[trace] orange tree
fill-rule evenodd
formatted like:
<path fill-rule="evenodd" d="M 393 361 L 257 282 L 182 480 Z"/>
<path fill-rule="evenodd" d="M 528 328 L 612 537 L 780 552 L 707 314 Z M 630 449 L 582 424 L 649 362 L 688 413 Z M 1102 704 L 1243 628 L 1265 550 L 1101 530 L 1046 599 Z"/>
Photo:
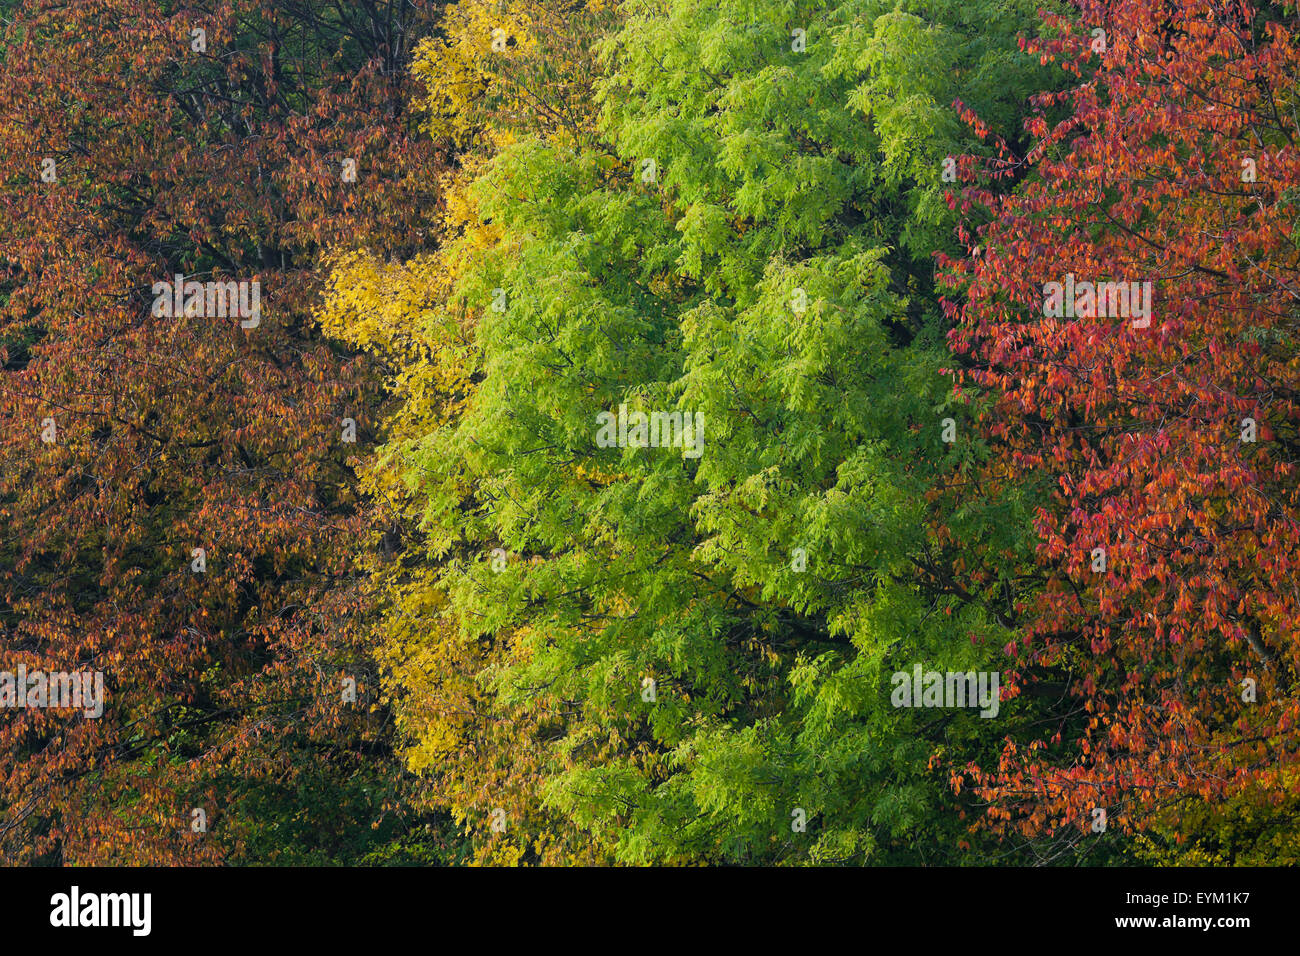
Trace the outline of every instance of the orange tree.
<path fill-rule="evenodd" d="M 348 457 L 367 436 L 377 377 L 367 366 L 319 337 L 311 321 L 319 255 L 339 240 L 398 256 L 419 239 L 436 204 L 437 154 L 414 130 L 405 111 L 408 55 L 437 8 L 421 2 L 326 5 L 233 0 L 183 5 L 134 0 L 32 1 L 7 13 L 0 72 L 0 452 L 0 671 L 102 672 L 107 704 L 98 720 L 68 709 L 13 708 L 0 726 L 0 858 L 16 862 L 107 863 L 429 858 L 441 840 L 390 811 L 397 776 L 355 612 L 362 597 L 349 560 L 364 505 L 349 488 Z M 179 276 L 244 294 L 238 315 L 207 298 L 178 315 L 161 286 Z"/>

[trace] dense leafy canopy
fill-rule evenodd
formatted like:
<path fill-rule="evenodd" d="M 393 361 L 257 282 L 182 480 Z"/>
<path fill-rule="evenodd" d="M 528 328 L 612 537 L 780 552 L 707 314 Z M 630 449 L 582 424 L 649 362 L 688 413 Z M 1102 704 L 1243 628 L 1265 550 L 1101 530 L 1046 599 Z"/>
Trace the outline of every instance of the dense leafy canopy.
<path fill-rule="evenodd" d="M 396 796 L 397 767 L 387 758 L 376 683 L 356 609 L 363 581 L 348 558 L 362 518 L 341 438 L 348 417 L 366 434 L 380 383 L 310 326 L 320 254 L 343 233 L 399 254 L 411 249 L 436 205 L 437 150 L 407 118 L 403 44 L 417 25 L 358 8 L 327 12 L 234 0 L 181 14 L 158 2 L 27 3 L 5 20 L 0 78 L 0 262 L 4 267 L 0 324 L 0 638 L 4 670 L 102 671 L 108 704 L 100 719 L 35 708 L 7 711 L 0 727 L 0 856 L 63 863 L 358 860 L 404 831 L 382 807 Z M 161 316 L 153 286 L 180 274 L 194 281 L 259 282 L 260 317 Z M 345 675 L 361 687 L 355 705 L 342 700 Z M 361 170 L 354 185 L 343 178 L 345 158 Z"/>
<path fill-rule="evenodd" d="M 625 862 L 945 860 L 956 854 L 962 825 L 945 777 L 928 766 L 941 742 L 960 751 L 984 746 L 978 718 L 893 709 L 887 673 L 917 661 L 959 671 L 988 669 L 1008 637 L 996 611 L 998 572 L 969 592 L 946 585 L 956 573 L 955 536 L 977 533 L 988 553 L 1016 554 L 1024 512 L 1013 496 L 951 508 L 962 471 L 979 456 L 971 441 L 950 449 L 940 438 L 944 417 L 965 417 L 941 371 L 947 359 L 930 255 L 951 245 L 955 216 L 944 201 L 943 160 L 976 144 L 949 103 L 972 102 L 1007 128 L 1042 71 L 1017 49 L 1017 32 L 1035 25 L 1032 9 L 936 4 L 910 11 L 877 2 L 792 10 L 678 3 L 627 7 L 601 45 L 600 114 L 578 135 L 562 124 L 519 125 L 505 96 L 463 195 L 483 226 L 454 226 L 431 261 L 335 276 L 331 314 L 352 338 L 392 353 L 388 335 L 366 328 L 376 314 L 401 324 L 401 301 L 417 298 L 427 367 L 409 384 L 379 473 L 398 476 L 419 531 L 391 619 L 402 717 L 415 732 L 410 761 L 440 779 L 446 799 L 485 837 L 484 853 L 547 856 L 556 832 L 577 825 L 586 854 Z M 596 442 L 598 415 L 622 406 L 702 418 L 700 449 L 601 449 Z M 989 33 L 979 46 L 961 40 L 978 18 Z M 502 89 L 523 69 L 511 61 L 490 84 Z M 493 841 L 493 809 L 512 819 Z M 429 384 L 442 385 L 443 402 L 429 402 Z"/>
<path fill-rule="evenodd" d="M 2 3 L 0 129 L 0 670 L 102 670 L 108 689 L 103 717 L 16 707 L 0 727 L 0 857 L 18 862 L 597 863 L 647 864 L 1270 863 L 1297 860 L 1297 831 L 1296 435 L 1296 10 L 1282 3 L 1196 0 L 489 0 L 332 4 L 224 0 L 183 10 L 144 0 Z M 156 284 L 174 278 L 258 286 L 258 318 L 159 308 Z"/>
<path fill-rule="evenodd" d="M 972 201 L 986 200 L 990 221 L 977 232 L 983 253 L 953 267 L 965 296 L 955 342 L 973 361 L 969 376 L 997 397 L 983 424 L 1010 473 L 1046 475 L 1052 488 L 1034 513 L 1042 587 L 1026 597 L 1027 612 L 1016 655 L 1028 681 L 1065 680 L 1069 686 L 1068 711 L 1087 717 L 1048 722 L 1041 736 L 1008 741 L 1001 765 L 974 773 L 1006 818 L 1028 829 L 1052 828 L 1105 806 L 1118 819 L 1140 822 L 1171 804 L 1221 799 L 1293 820 L 1297 753 L 1297 598 L 1292 570 L 1300 537 L 1294 446 L 1297 423 L 1295 183 L 1299 174 L 1294 77 L 1300 55 L 1291 27 L 1246 4 L 1184 2 L 1175 11 L 1141 4 L 1083 4 L 1085 23 L 1107 25 L 1108 46 L 1089 83 L 1069 92 L 1070 116 L 1056 125 L 1035 115 L 1034 173 L 1021 189 L 994 199 L 973 188 Z M 1155 304 L 1147 317 L 1094 313 L 1044 318 L 1043 288 L 1069 274 L 1096 281 L 1150 282 Z M 1040 51 L 1074 66 L 1096 59 L 1089 31 L 1061 21 L 1059 36 Z M 1066 97 L 1039 97 L 1043 109 Z"/>

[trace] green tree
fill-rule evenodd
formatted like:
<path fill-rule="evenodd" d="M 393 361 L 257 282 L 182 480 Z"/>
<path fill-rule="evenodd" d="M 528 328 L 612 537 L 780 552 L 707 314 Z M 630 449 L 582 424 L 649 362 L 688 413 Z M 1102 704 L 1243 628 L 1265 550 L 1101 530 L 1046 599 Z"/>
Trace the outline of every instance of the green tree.
<path fill-rule="evenodd" d="M 1042 68 L 1018 51 L 1017 34 L 1035 29 L 1034 3 L 884 2 L 774 3 L 673 1 L 623 5 L 621 27 L 603 45 L 599 133 L 590 140 L 522 132 L 485 161 L 466 191 L 482 225 L 442 254 L 458 266 L 445 303 L 428 304 L 419 327 L 440 330 L 461 384 L 444 417 L 395 413 L 402 427 L 374 466 L 401 482 L 420 525 L 419 594 L 440 627 L 425 647 L 460 648 L 460 679 L 497 721 L 519 730 L 517 745 L 533 766 L 521 811 L 500 834 L 489 829 L 490 791 L 460 804 L 482 839 L 530 849 L 531 809 L 557 814 L 596 856 L 628 862 L 947 862 L 964 859 L 967 807 L 943 768 L 985 750 L 1022 707 L 1008 702 L 994 721 L 970 711 L 891 707 L 891 672 L 909 670 L 994 671 L 1011 622 L 1011 580 L 1026 555 L 1026 507 L 1014 492 L 986 501 L 968 486 L 984 454 L 945 375 L 945 325 L 933 281 L 933 252 L 953 248 L 952 157 L 978 147 L 952 107 L 958 99 L 1010 137 Z M 601 416 L 621 408 L 703 423 L 682 448 L 600 447 Z M 429 732 L 427 696 L 410 692 L 404 716 L 418 740 L 412 754 L 436 777 L 448 743 Z M 428 689 L 427 659 L 397 685 Z M 408 622 L 402 633 L 408 662 L 421 652 Z M 489 763 L 513 756 L 491 748 L 466 759 Z"/>

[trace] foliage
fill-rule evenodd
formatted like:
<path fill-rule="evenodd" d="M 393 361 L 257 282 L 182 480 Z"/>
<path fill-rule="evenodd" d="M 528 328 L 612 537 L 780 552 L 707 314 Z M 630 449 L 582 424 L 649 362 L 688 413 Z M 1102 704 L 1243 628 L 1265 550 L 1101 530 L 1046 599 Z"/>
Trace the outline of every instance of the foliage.
<path fill-rule="evenodd" d="M 418 245 L 436 203 L 437 150 L 416 133 L 406 108 L 405 50 L 430 22 L 424 3 L 322 8 L 238 0 L 186 7 L 135 0 L 33 1 L 5 20 L 0 105 L 0 255 L 4 296 L 0 317 L 0 503 L 0 640 L 5 670 L 102 671 L 109 698 L 102 719 L 33 708 L 8 712 L 0 729 L 0 852 L 7 861 L 94 864 L 302 859 L 320 851 L 339 861 L 356 860 L 428 822 L 383 810 L 397 799 L 401 773 L 391 756 L 359 610 L 366 587 L 349 559 L 365 519 L 348 470 L 342 419 L 353 416 L 364 437 L 379 384 L 366 364 L 326 341 L 310 326 L 320 255 L 342 233 L 399 256 Z M 153 285 L 180 273 L 195 281 L 260 282 L 262 312 L 255 327 L 231 318 L 159 315 Z M 343 701 L 343 678 L 357 679 L 358 704 Z M 344 179 L 345 159 L 357 160 L 357 182 Z M 320 834 L 303 845 L 304 819 Z"/>
<path fill-rule="evenodd" d="M 242 0 L 0 0 L 0 706 L 0 859 L 55 864 L 1260 864 L 1297 860 L 1297 439 L 1296 8 L 1256 0 L 799 0 L 474 0 L 325 4 Z M 108 691 L 102 718 L 63 708 L 9 708 L 5 681 L 15 671 L 102 671 Z M 259 313 L 175 313 L 158 295 L 174 278 L 260 291 Z M 899 697 L 926 672 L 939 673 L 938 697 Z M 993 697 L 943 700 L 965 674 Z"/>
<path fill-rule="evenodd" d="M 1037 98 L 1042 108 L 1067 107 L 1060 123 L 1032 117 L 1033 148 L 1023 162 L 994 167 L 998 176 L 1027 176 L 1014 194 L 994 197 L 975 185 L 966 197 L 988 217 L 968 241 L 979 247 L 948 272 L 963 294 L 954 345 L 971 363 L 967 379 L 992 397 L 982 431 L 1010 477 L 1037 474 L 1051 483 L 1034 516 L 1042 584 L 1023 593 L 1024 628 L 1010 647 L 1024 688 L 1052 681 L 1065 689 L 1040 733 L 1009 740 L 999 761 L 971 769 L 999 824 L 1032 834 L 1089 825 L 1099 807 L 1119 829 L 1153 826 L 1176 841 L 1206 838 L 1185 860 L 1222 858 L 1209 844 L 1240 846 L 1243 860 L 1291 853 L 1297 746 L 1297 610 L 1293 568 L 1300 530 L 1294 460 L 1296 428 L 1295 187 L 1297 175 L 1294 74 L 1299 53 L 1290 19 L 1264 3 L 1084 3 L 1082 25 L 1058 20 L 1056 36 L 1036 49 L 1079 77 L 1075 89 Z M 1155 305 L 1149 319 L 1088 306 L 1080 285 L 1077 314 L 1063 311 L 1047 285 L 1069 275 L 1079 282 L 1152 282 Z M 1242 837 L 1241 821 L 1270 817 L 1291 835 L 1269 850 Z M 1098 54 L 1093 28 L 1105 30 L 1105 51 Z"/>
<path fill-rule="evenodd" d="M 942 418 L 966 418 L 941 373 L 945 354 L 929 256 L 946 245 L 956 218 L 944 203 L 943 159 L 974 144 L 949 104 L 958 97 L 1010 122 L 1042 70 L 1017 50 L 1016 32 L 1034 25 L 1031 5 L 848 3 L 801 6 L 678 3 L 628 5 L 601 51 L 600 116 L 589 136 L 513 126 L 510 108 L 463 193 L 477 225 L 451 231 L 436 255 L 449 291 L 423 282 L 424 260 L 382 272 L 335 274 L 333 289 L 357 328 L 407 295 L 420 301 L 413 327 L 441 357 L 398 383 L 403 401 L 372 481 L 404 480 L 420 532 L 404 573 L 388 579 L 399 713 L 416 740 L 409 759 L 441 782 L 442 796 L 479 835 L 480 858 L 541 860 L 566 841 L 598 859 L 638 862 L 939 862 L 960 857 L 962 807 L 931 760 L 984 745 L 978 716 L 892 709 L 888 673 L 921 662 L 953 670 L 985 670 L 1007 637 L 994 606 L 1014 560 L 971 591 L 951 587 L 960 538 L 978 535 L 987 554 L 1024 553 L 1020 502 L 968 500 L 949 513 L 978 447 L 942 444 Z M 703 415 L 703 457 L 668 449 L 598 449 L 596 415 L 619 406 Z M 437 95 L 444 135 L 458 137 L 472 122 Z M 505 810 L 505 833 L 489 828 L 494 809 Z M 807 571 L 792 569 L 796 548 L 807 554 Z M 808 310 L 791 309 L 800 289 Z"/>

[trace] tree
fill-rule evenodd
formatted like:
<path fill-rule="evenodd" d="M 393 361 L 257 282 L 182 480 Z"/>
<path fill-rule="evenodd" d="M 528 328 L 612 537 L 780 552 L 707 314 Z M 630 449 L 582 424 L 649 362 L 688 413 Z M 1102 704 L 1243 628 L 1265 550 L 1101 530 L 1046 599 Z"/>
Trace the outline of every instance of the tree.
<path fill-rule="evenodd" d="M 445 590 L 437 581 L 444 564 L 420 528 L 425 502 L 409 477 L 412 464 L 407 450 L 430 431 L 458 419 L 472 402 L 477 383 L 472 355 L 474 311 L 446 309 L 454 285 L 487 250 L 498 248 L 502 230 L 482 216 L 471 186 L 504 147 L 522 136 L 575 147 L 595 136 L 594 47 L 613 24 L 613 12 L 602 4 L 498 3 L 466 1 L 446 9 L 437 34 L 418 46 L 413 70 L 423 92 L 416 101 L 425 131 L 451 151 L 455 164 L 441 179 L 444 212 L 436 235 L 418 255 L 397 264 L 367 249 L 343 250 L 333 259 L 320 321 L 328 331 L 351 346 L 366 349 L 387 372 L 390 394 L 384 426 L 386 445 L 359 467 L 360 486 L 377 508 L 371 520 L 386 529 L 384 539 L 370 557 L 374 601 L 383 617 L 373 636 L 405 744 L 404 760 L 427 784 L 419 798 L 424 806 L 448 809 L 468 834 L 476 835 L 476 861 L 490 864 L 590 862 L 600 858 L 587 835 L 566 826 L 536 801 L 539 769 L 552 722 L 528 708 L 500 704 L 480 676 L 513 662 L 509 638 L 487 643 L 463 640 L 447 610 Z"/>
<path fill-rule="evenodd" d="M 0 855 L 15 862 L 99 863 L 424 859 L 441 854 L 442 836 L 392 810 L 399 780 L 359 610 L 365 584 L 348 559 L 365 524 L 346 461 L 367 438 L 380 384 L 367 364 L 317 334 L 310 319 L 321 281 L 313 270 L 326 248 L 344 237 L 399 256 L 418 245 L 437 208 L 438 152 L 416 132 L 405 107 L 409 50 L 431 21 L 432 4 L 404 3 L 324 6 L 234 0 L 185 7 L 134 0 L 25 4 L 4 25 L 0 118 L 0 262 L 4 266 L 0 335 L 0 515 L 7 532 L 0 556 L 0 632 L 6 668 L 102 672 L 108 700 L 99 720 L 66 710 L 16 709 L 0 727 Z M 175 309 L 169 287 L 177 274 L 233 297 L 195 300 L 198 315 Z"/>
<path fill-rule="evenodd" d="M 963 381 L 990 398 L 982 429 L 1010 480 L 1042 482 L 1049 489 L 1035 514 L 1041 585 L 1024 596 L 1024 633 L 1011 645 L 1019 690 L 1059 687 L 1055 716 L 1041 733 L 1009 741 L 998 762 L 971 768 L 998 825 L 1033 833 L 1088 831 L 1102 810 L 1115 830 L 1156 826 L 1181 841 L 1214 806 L 1287 814 L 1295 777 L 1298 656 L 1294 559 L 1299 531 L 1294 463 L 1297 417 L 1294 205 L 1297 180 L 1294 9 L 1255 2 L 1156 4 L 1083 0 L 1080 20 L 1053 18 L 1056 35 L 1033 49 L 1078 77 L 1067 94 L 1038 96 L 1031 151 L 991 167 L 997 177 L 1023 180 L 1013 194 L 996 197 L 973 185 L 964 197 L 981 221 L 967 236 L 969 255 L 949 266 L 948 279 L 964 292 L 953 342 L 968 364 Z"/>
<path fill-rule="evenodd" d="M 396 330 L 419 329 L 419 359 L 402 364 L 392 437 L 370 471 L 419 523 L 408 565 L 388 582 L 393 624 L 399 711 L 417 741 L 411 753 L 478 836 L 480 858 L 545 859 L 562 844 L 621 862 L 935 862 L 960 858 L 967 799 L 950 794 L 938 765 L 952 754 L 986 754 L 987 721 L 971 711 L 930 712 L 891 707 L 889 674 L 921 663 L 951 671 L 986 670 L 1009 634 L 1000 619 L 1015 560 L 996 565 L 971 589 L 962 586 L 961 562 L 1021 552 L 1023 512 L 1014 494 L 993 502 L 961 490 L 982 455 L 977 441 L 945 442 L 970 422 L 945 381 L 944 323 L 933 281 L 932 251 L 952 247 L 946 159 L 976 145 L 950 104 L 959 97 L 1009 131 L 1042 70 L 1017 50 L 1016 33 L 1036 23 L 1030 4 L 849 2 L 789 7 L 672 2 L 624 5 L 619 29 L 601 46 L 600 117 L 589 136 L 562 122 L 522 131 L 507 121 L 467 180 L 463 237 L 401 267 L 339 273 L 332 284 L 342 332 L 381 310 L 370 335 L 385 352 Z M 607 416 L 652 415 L 675 430 L 667 448 L 617 440 Z M 473 124 L 453 110 L 439 128 L 456 137 Z"/>

